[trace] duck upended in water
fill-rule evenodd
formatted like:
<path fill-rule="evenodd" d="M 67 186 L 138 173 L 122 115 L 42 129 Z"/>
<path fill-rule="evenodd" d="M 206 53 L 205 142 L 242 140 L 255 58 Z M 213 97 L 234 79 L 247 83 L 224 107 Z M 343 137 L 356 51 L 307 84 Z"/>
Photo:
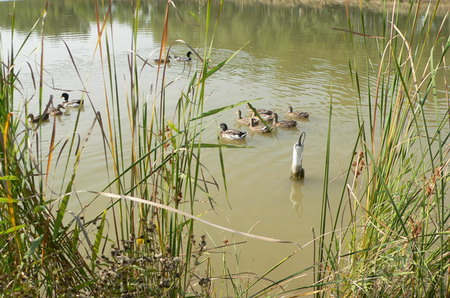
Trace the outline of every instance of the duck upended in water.
<path fill-rule="evenodd" d="M 161 58 L 161 59 L 159 58 L 153 59 L 155 63 L 162 64 L 169 63 L 171 58 L 173 58 L 170 55 L 166 58 Z"/>
<path fill-rule="evenodd" d="M 30 113 L 27 117 L 31 123 L 40 123 L 45 122 L 49 120 L 49 113 L 45 113 L 41 115 L 35 116 L 34 115 Z"/>
<path fill-rule="evenodd" d="M 258 119 L 252 118 L 250 124 L 249 129 L 255 132 L 262 133 L 269 133 L 271 130 L 271 128 L 267 126 L 261 125 L 258 126 L 256 123 L 256 120 Z"/>
<path fill-rule="evenodd" d="M 307 112 L 297 112 L 292 110 L 294 109 L 290 106 L 289 105 L 287 115 L 293 118 L 295 118 L 304 119 L 309 117 L 309 113 Z"/>
<path fill-rule="evenodd" d="M 56 108 L 52 108 L 52 110 L 50 112 L 51 115 L 54 116 L 58 116 L 63 114 L 63 110 L 62 112 L 61 109 L 65 109 L 63 105 L 62 104 L 58 104 Z"/>
<path fill-rule="evenodd" d="M 190 51 L 188 51 L 186 55 L 186 57 L 184 57 L 174 56 L 175 60 L 178 61 L 183 62 L 187 62 L 192 61 L 191 54 L 192 56 L 192 52 Z"/>
<path fill-rule="evenodd" d="M 278 121 L 278 115 L 279 114 L 275 113 L 272 115 L 274 116 L 273 121 L 273 126 L 284 128 L 293 128 L 297 126 L 297 121 L 293 120 L 284 120 Z"/>
<path fill-rule="evenodd" d="M 84 103 L 84 100 L 80 99 L 70 100 L 69 102 L 69 94 L 67 93 L 63 93 L 61 96 L 61 98 L 63 98 L 62 106 L 65 108 L 70 107 L 78 107 Z"/>
<path fill-rule="evenodd" d="M 228 129 L 227 125 L 225 123 L 221 123 L 220 126 L 221 129 L 220 136 L 225 139 L 232 140 L 241 140 L 245 139 L 246 135 L 246 132 L 243 132 L 238 130 L 232 129 Z"/>
<path fill-rule="evenodd" d="M 242 114 L 241 110 L 237 110 L 236 112 L 237 116 L 236 121 L 241 124 L 244 125 L 249 126 L 250 124 L 250 119 L 252 118 L 242 118 Z"/>

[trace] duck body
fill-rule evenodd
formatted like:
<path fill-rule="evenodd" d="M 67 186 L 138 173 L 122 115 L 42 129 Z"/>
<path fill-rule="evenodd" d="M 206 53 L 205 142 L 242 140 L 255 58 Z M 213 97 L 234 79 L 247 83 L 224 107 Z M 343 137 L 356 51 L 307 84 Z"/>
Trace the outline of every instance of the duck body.
<path fill-rule="evenodd" d="M 261 125 L 257 125 L 256 119 L 255 118 L 251 118 L 251 120 L 250 124 L 249 129 L 255 132 L 262 133 L 269 133 L 271 130 L 271 128 L 267 126 Z"/>
<path fill-rule="evenodd" d="M 84 102 L 82 99 L 78 99 L 72 100 L 69 101 L 69 94 L 67 93 L 63 93 L 61 96 L 62 99 L 63 97 L 63 101 L 62 104 L 61 104 L 63 108 L 73 107 L 77 107 L 81 106 Z"/>
<path fill-rule="evenodd" d="M 278 117 L 277 113 L 274 113 L 273 124 L 273 126 L 284 128 L 292 128 L 296 127 L 298 122 L 294 120 L 284 120 L 278 121 Z"/>
<path fill-rule="evenodd" d="M 273 113 L 273 111 L 265 109 L 256 109 L 256 112 L 260 115 L 272 115 Z M 250 114 L 254 114 L 254 111 L 251 109 L 249 109 L 249 112 Z"/>
<path fill-rule="evenodd" d="M 232 140 L 241 140 L 245 139 L 246 135 L 246 132 L 244 132 L 237 130 L 233 129 L 229 129 L 225 123 L 221 123 L 220 126 L 221 129 L 220 136 L 225 139 Z"/>
<path fill-rule="evenodd" d="M 260 113 L 258 112 L 259 117 L 262 119 L 265 121 L 269 121 L 273 120 L 273 114 L 268 114 Z M 250 118 L 253 118 L 257 120 L 258 118 L 258 116 L 255 115 L 255 113 L 252 113 L 252 117 Z M 272 113 L 274 112 L 271 111 L 267 111 Z"/>
<path fill-rule="evenodd" d="M 309 113 L 307 112 L 301 112 L 293 111 L 293 108 L 290 106 L 289 105 L 287 115 L 293 118 L 304 119 L 308 118 L 309 117 Z"/>
<path fill-rule="evenodd" d="M 250 124 L 250 120 L 251 122 L 250 118 L 242 118 L 242 114 L 241 110 L 237 110 L 239 111 L 236 111 L 237 116 L 236 121 L 240 124 L 247 126 L 251 125 Z"/>
<path fill-rule="evenodd" d="M 249 108 L 249 112 L 250 114 L 254 114 L 254 110 L 256 110 L 256 112 L 260 115 L 272 115 L 273 113 L 273 111 L 266 109 L 254 109 L 248 102 L 247 105 Z"/>
<path fill-rule="evenodd" d="M 175 60 L 178 61 L 183 62 L 187 62 L 192 61 L 191 54 L 192 56 L 192 52 L 190 51 L 188 51 L 186 55 L 186 57 L 184 57 L 174 56 Z"/>
<path fill-rule="evenodd" d="M 35 116 L 34 115 L 30 113 L 27 117 L 30 121 L 32 123 L 38 123 L 45 122 L 49 120 L 49 113 L 45 113 L 41 115 Z"/>
<path fill-rule="evenodd" d="M 161 59 L 159 58 L 153 59 L 155 63 L 160 64 L 162 64 L 169 63 L 171 58 L 173 58 L 170 55 L 166 58 L 161 58 Z"/>
<path fill-rule="evenodd" d="M 63 114 L 63 110 L 62 112 L 61 109 L 65 109 L 63 105 L 59 103 L 57 107 L 52 109 L 50 113 L 53 116 L 58 116 Z"/>

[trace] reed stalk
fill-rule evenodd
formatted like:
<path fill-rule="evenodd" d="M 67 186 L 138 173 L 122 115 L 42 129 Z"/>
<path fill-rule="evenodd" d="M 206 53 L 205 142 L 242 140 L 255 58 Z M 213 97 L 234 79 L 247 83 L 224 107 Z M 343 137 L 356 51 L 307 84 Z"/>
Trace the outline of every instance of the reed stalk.
<path fill-rule="evenodd" d="M 338 205 L 332 226 L 326 225 L 328 217 L 322 216 L 322 226 L 334 231 L 340 230 L 339 223 L 345 222 L 343 233 L 332 232 L 331 237 L 320 243 L 318 255 L 319 270 L 317 284 L 318 293 L 333 295 L 406 296 L 445 296 L 449 288 L 448 270 L 449 252 L 448 230 L 449 224 L 448 194 L 449 138 L 448 124 L 449 120 L 448 102 L 437 96 L 438 82 L 445 73 L 445 57 L 450 46 L 450 40 L 439 31 L 437 36 L 431 36 L 430 28 L 435 25 L 435 15 L 440 2 L 428 4 L 427 13 L 422 15 L 423 27 L 419 27 L 420 7 L 411 5 L 407 28 L 400 29 L 396 17 L 396 0 L 393 9 L 386 13 L 386 30 L 381 48 L 379 66 L 375 73 L 377 83 L 369 84 L 373 72 L 368 59 L 365 70 L 358 70 L 362 67 L 350 61 L 358 96 L 358 122 L 360 126 L 360 135 L 357 139 Z M 367 88 L 362 84 L 361 75 L 365 71 L 367 78 Z M 358 25 L 349 20 L 349 31 L 354 31 Z M 363 17 L 359 25 L 361 33 L 365 34 Z M 364 35 L 364 43 L 376 42 Z M 443 23 L 437 25 L 442 28 L 449 21 L 445 17 Z M 432 49 L 426 53 L 426 46 Z M 323 201 L 324 208 L 329 202 Z"/>

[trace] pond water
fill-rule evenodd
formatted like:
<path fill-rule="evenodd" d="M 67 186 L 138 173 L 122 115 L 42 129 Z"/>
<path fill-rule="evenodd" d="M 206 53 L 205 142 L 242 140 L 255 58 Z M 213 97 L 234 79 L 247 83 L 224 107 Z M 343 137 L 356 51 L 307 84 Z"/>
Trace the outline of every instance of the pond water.
<path fill-rule="evenodd" d="M 333 99 L 331 178 L 336 180 L 331 185 L 332 200 L 337 199 L 342 189 L 340 176 L 345 170 L 351 157 L 357 131 L 356 108 L 358 97 L 351 80 L 348 60 L 364 70 L 366 50 L 372 57 L 376 68 L 379 43 L 372 39 L 366 44 L 356 35 L 353 50 L 348 44 L 349 35 L 331 28 L 347 28 L 346 8 L 340 4 L 315 8 L 299 4 L 291 7 L 279 7 L 253 3 L 246 4 L 226 2 L 221 15 L 213 46 L 212 63 L 219 63 L 248 43 L 230 62 L 210 79 L 207 88 L 208 96 L 205 111 L 247 100 L 260 99 L 252 103 L 255 107 L 273 109 L 285 120 L 287 106 L 310 113 L 309 119 L 300 122 L 297 129 L 285 130 L 279 129 L 274 135 L 266 136 L 249 133 L 245 144 L 252 148 L 224 150 L 225 165 L 228 187 L 228 202 L 222 187 L 213 196 L 217 206 L 216 211 L 201 216 L 209 221 L 235 229 L 269 237 L 294 241 L 303 245 L 313 239 L 312 229 L 319 230 L 330 99 Z M 69 90 L 72 97 L 80 97 L 83 89 L 88 92 L 93 105 L 85 104 L 78 130 L 82 137 L 88 132 L 95 116 L 94 108 L 104 114 L 106 108 L 99 50 L 96 46 L 97 38 L 97 25 L 92 1 L 59 1 L 50 1 L 45 27 L 44 63 L 45 67 L 43 99 L 53 94 L 58 102 L 62 90 Z M 235 256 L 229 256 L 232 272 L 254 272 L 262 274 L 296 249 L 293 245 L 268 243 L 257 240 L 246 239 L 249 243 L 237 247 Z M 128 0 L 114 3 L 112 30 L 120 96 L 124 97 L 122 108 L 127 111 L 126 98 L 129 94 L 129 75 L 127 57 L 131 49 L 132 11 Z M 182 39 L 202 53 L 204 27 L 192 15 L 198 15 L 201 21 L 206 8 L 205 4 L 193 2 L 176 3 L 182 21 L 172 9 L 170 17 L 169 41 L 175 54 L 184 55 L 189 49 L 176 39 Z M 30 69 L 37 78 L 40 64 L 40 35 L 33 33 L 18 57 L 17 69 L 21 69 L 21 90 L 17 94 L 18 110 L 23 110 L 24 103 L 28 100 L 28 110 L 36 113 L 39 109 L 38 90 L 34 85 Z M 95 128 L 84 153 L 76 180 L 76 190 L 102 190 L 108 181 L 106 171 L 100 130 Z M 165 2 L 142 2 L 140 18 L 137 53 L 144 58 L 157 58 L 162 33 Z M 45 7 L 45 1 L 16 1 L 15 46 L 16 50 Z M 189 77 L 197 66 L 197 58 L 192 64 L 172 63 L 167 70 L 168 79 L 176 81 L 167 93 L 169 111 L 174 108 L 181 90 L 188 85 Z M 267 277 L 274 280 L 312 265 L 312 245 L 309 245 Z M 291 181 L 289 175 L 293 145 L 302 131 L 306 133 L 303 165 L 307 174 L 303 181 Z M 223 122 L 236 128 L 234 109 L 216 115 L 211 119 L 203 137 L 205 143 L 217 143 L 218 125 Z M 1 2 L 0 7 L 0 21 L 4 58 L 9 47 L 11 2 Z M 382 35 L 383 14 L 379 12 L 365 11 L 366 33 L 373 35 Z M 157 67 L 147 67 L 140 75 L 142 96 L 152 98 Z M 57 140 L 65 138 L 71 133 L 76 120 L 76 112 L 72 111 L 63 115 L 57 122 Z M 203 163 L 220 182 L 219 152 L 215 150 L 204 150 Z M 199 233 L 207 233 L 218 246 L 223 240 L 240 241 L 241 237 L 199 225 Z M 64 169 L 59 164 L 50 181 L 51 187 L 58 189 L 62 182 L 58 178 Z M 43 126 L 43 140 L 48 142 L 52 124 Z M 293 282 L 297 285 L 311 282 L 311 276 L 307 275 Z M 209 209 L 206 197 L 201 197 L 204 202 L 197 207 L 198 212 Z M 81 197 L 79 202 L 71 202 L 70 208 L 77 209 L 86 200 Z M 351 9 L 350 13 L 356 22 L 360 19 L 358 9 Z M 72 56 L 83 79 L 79 78 L 71 60 Z M 438 90 L 438 100 L 445 100 L 444 92 Z M 92 212 L 96 214 L 105 205 L 99 204 Z M 125 148 L 125 154 L 129 154 L 131 148 Z M 124 122 L 128 118 L 124 111 Z"/>

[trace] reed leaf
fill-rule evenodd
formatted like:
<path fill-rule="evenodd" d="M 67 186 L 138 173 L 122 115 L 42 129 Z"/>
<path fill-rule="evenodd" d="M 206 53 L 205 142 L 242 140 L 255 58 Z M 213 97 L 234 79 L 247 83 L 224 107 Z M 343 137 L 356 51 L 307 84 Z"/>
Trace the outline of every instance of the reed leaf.
<path fill-rule="evenodd" d="M 259 100 L 262 98 L 258 98 L 254 99 L 245 101 L 241 101 L 235 104 L 233 104 L 226 106 L 210 110 L 206 112 L 201 113 L 200 115 L 189 120 L 192 121 L 200 119 L 211 116 L 230 109 L 237 107 L 241 105 L 246 104 L 250 102 Z"/>

